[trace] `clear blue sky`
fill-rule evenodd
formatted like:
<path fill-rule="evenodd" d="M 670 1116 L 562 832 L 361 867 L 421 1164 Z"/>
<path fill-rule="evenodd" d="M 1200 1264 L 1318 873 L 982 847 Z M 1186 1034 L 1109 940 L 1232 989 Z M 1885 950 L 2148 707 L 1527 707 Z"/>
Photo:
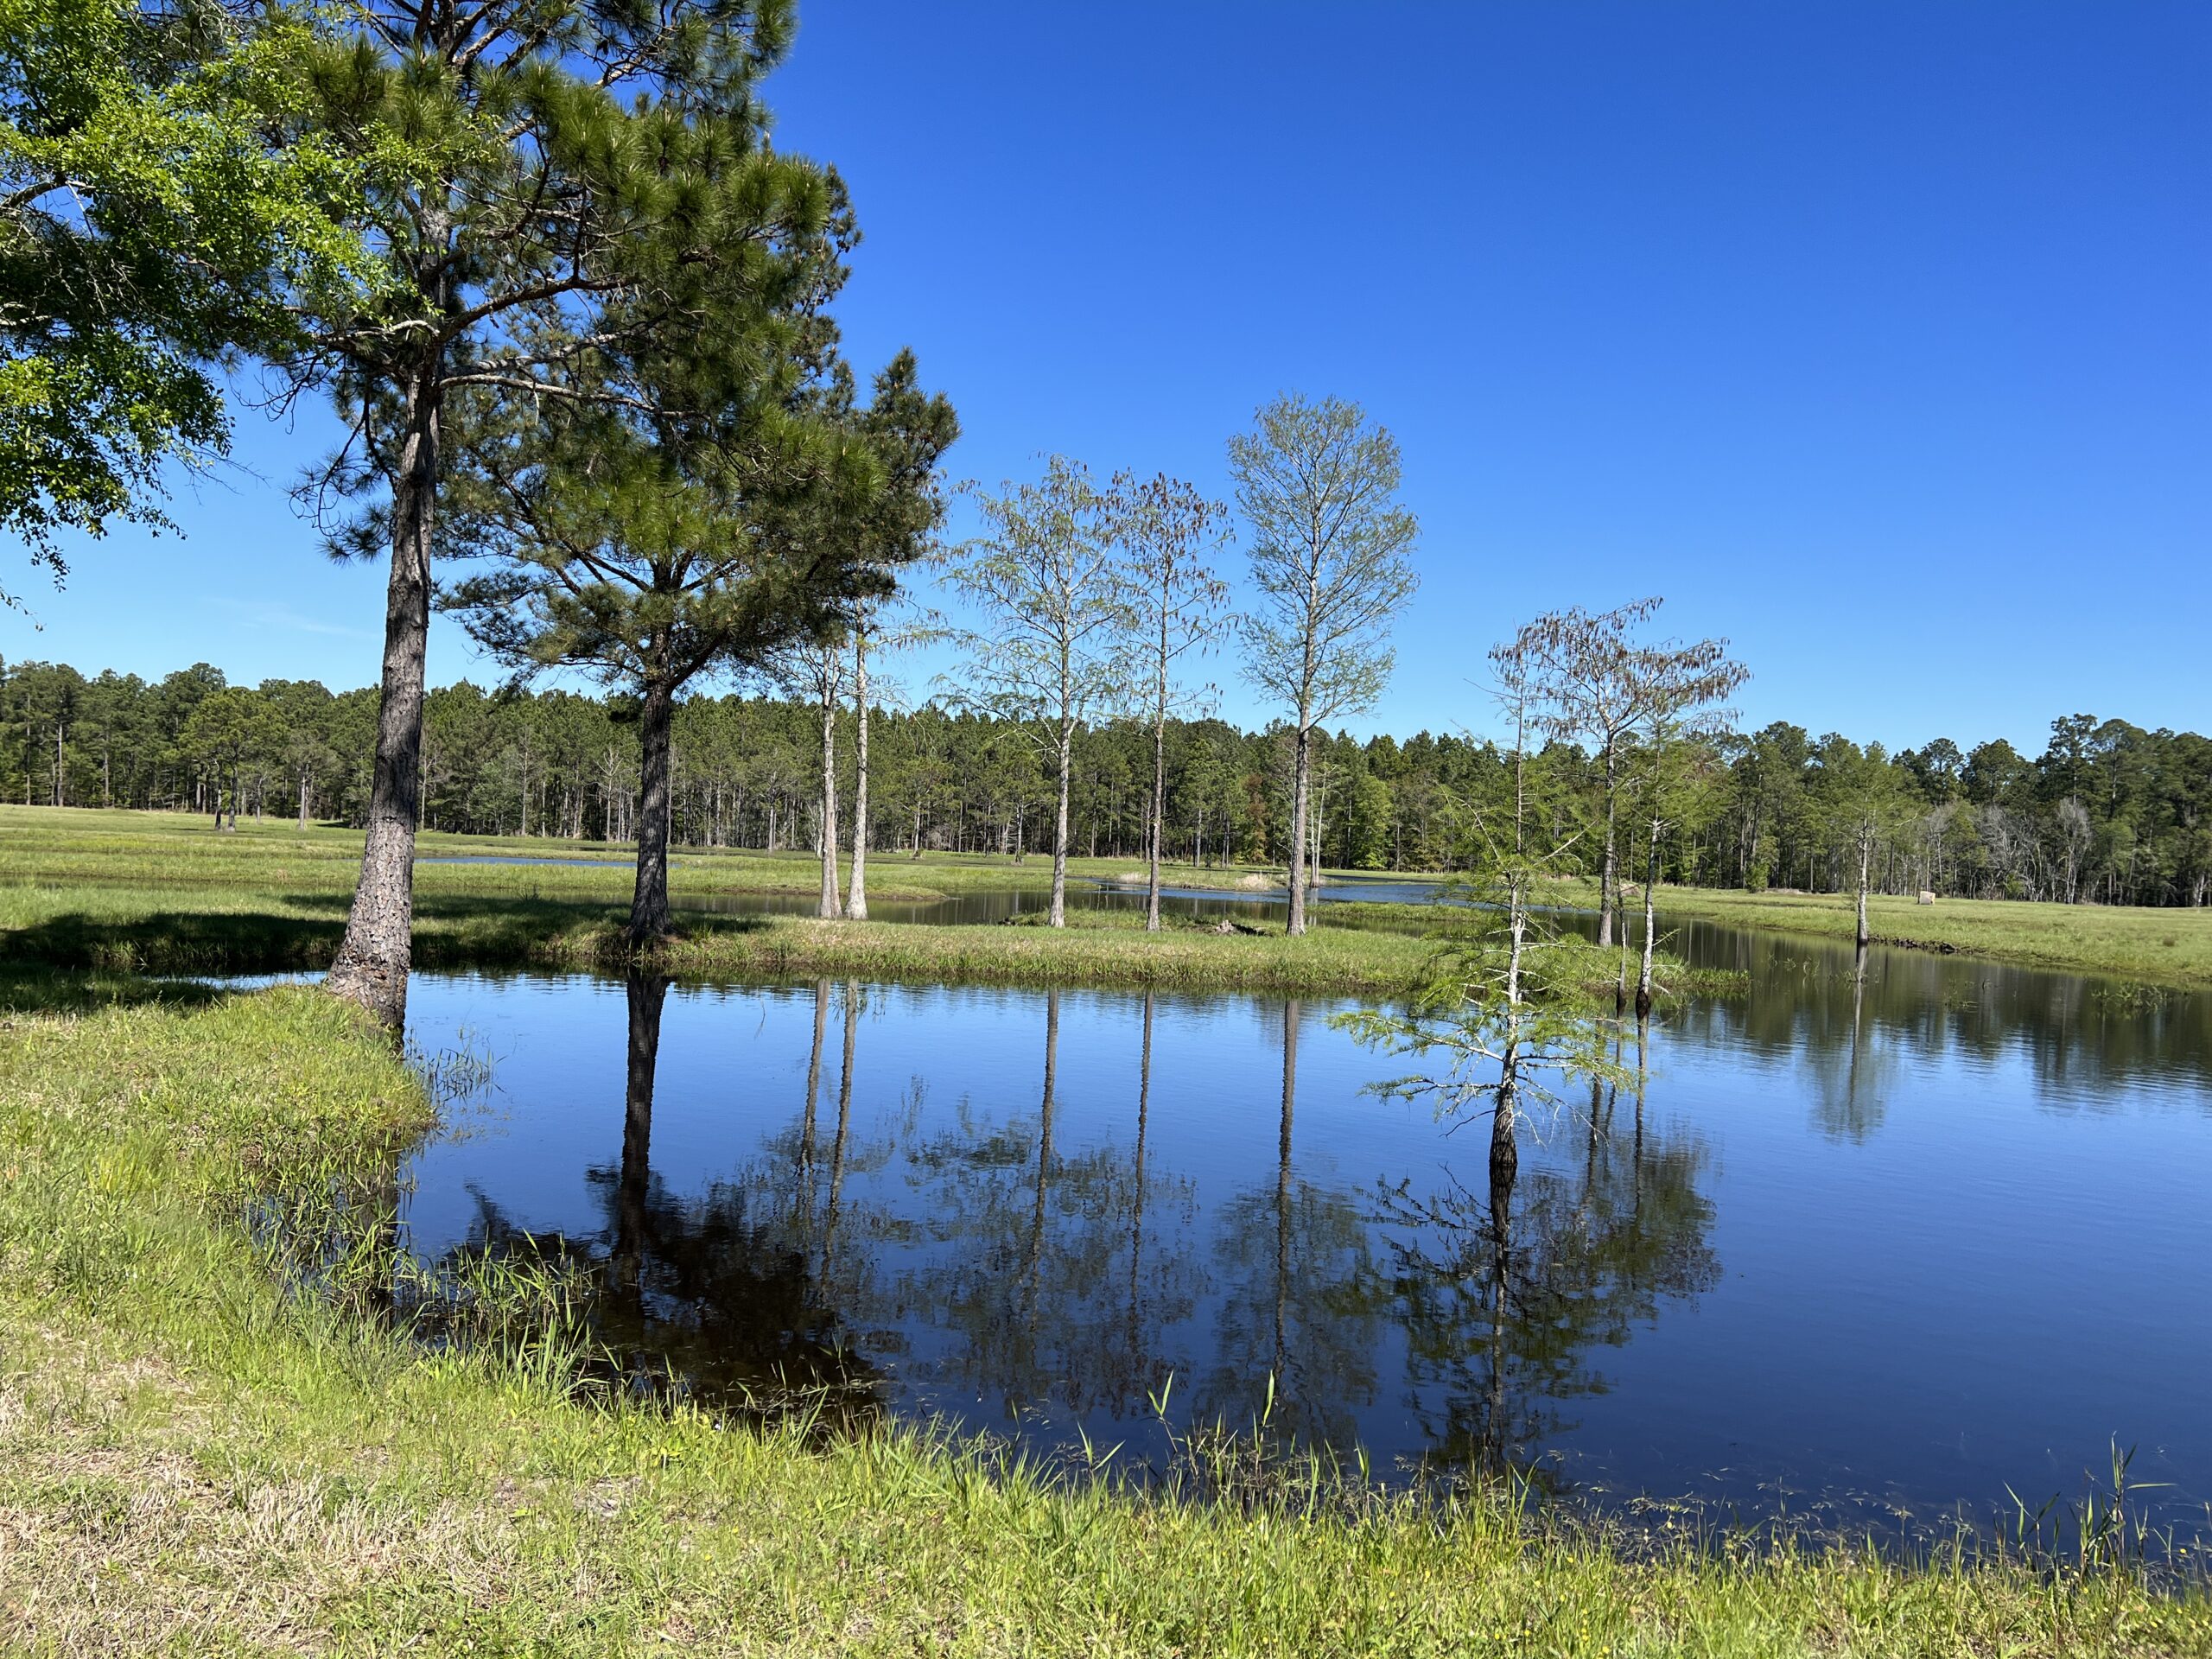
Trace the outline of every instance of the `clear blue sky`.
<path fill-rule="evenodd" d="M 1224 487 L 1223 441 L 1279 389 L 1356 398 L 1402 439 L 1425 588 L 1398 634 L 1400 671 L 1367 730 L 1482 727 L 1481 650 L 1539 609 L 1662 592 L 1676 632 L 1726 634 L 1754 671 L 1743 713 L 1899 743 L 2002 735 L 2037 752 L 2051 717 L 2080 710 L 2211 732 L 2212 504 L 2212 6 L 2190 3 L 1946 3 L 925 4 L 813 0 L 791 64 L 771 86 L 782 143 L 844 170 L 866 234 L 843 308 L 849 348 L 864 372 L 906 343 L 962 413 L 954 473 L 996 483 L 1052 450 Z M 326 565 L 282 487 L 327 434 L 319 413 L 282 430 L 241 413 L 238 474 L 178 504 L 186 543 L 124 531 L 80 550 L 66 594 L 22 580 L 46 630 L 0 615 L 0 653 L 156 672 L 204 657 L 245 680 L 276 673 L 365 683 L 376 672 L 382 574 Z M 496 677 L 444 623 L 434 639 L 433 679 Z M 1232 684 L 1226 713 L 1252 721 L 1266 712 Z"/>

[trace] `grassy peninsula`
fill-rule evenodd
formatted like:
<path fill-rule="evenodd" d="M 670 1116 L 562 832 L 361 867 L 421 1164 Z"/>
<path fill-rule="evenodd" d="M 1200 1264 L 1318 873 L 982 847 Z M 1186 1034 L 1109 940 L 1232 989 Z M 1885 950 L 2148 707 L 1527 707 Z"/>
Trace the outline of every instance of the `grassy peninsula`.
<path fill-rule="evenodd" d="M 359 835 L 270 823 L 221 834 L 198 818 L 12 807 L 0 814 L 0 961 L 22 969 L 133 975 L 313 970 L 327 965 L 341 932 L 359 854 Z M 800 899 L 817 888 L 819 864 L 810 856 L 714 852 L 679 855 L 672 884 L 680 908 L 677 933 L 651 958 L 660 971 L 695 977 L 795 975 L 1312 994 L 1394 994 L 1416 976 L 1429 947 L 1416 930 L 1439 918 L 1408 911 L 1398 928 L 1321 925 L 1298 939 L 1274 931 L 1219 933 L 1185 920 L 1148 937 L 1130 914 L 1076 911 L 1070 927 L 829 922 L 802 915 L 724 915 L 701 906 L 733 895 L 779 893 Z M 575 856 L 582 863 L 423 862 L 417 867 L 415 963 L 423 968 L 609 969 L 630 960 L 621 933 L 632 874 L 620 849 L 426 836 L 424 859 Z M 874 862 L 870 891 L 882 903 L 1049 885 L 1049 861 L 941 858 Z M 1268 878 L 1249 870 L 1206 873 L 1249 892 Z M 1129 873 L 1125 861 L 1098 861 L 1080 873 L 1110 880 Z"/>
<path fill-rule="evenodd" d="M 198 817 L 0 805 L 0 960 L 78 971 L 241 972 L 321 968 L 335 946 L 359 858 L 359 832 L 270 821 L 222 835 Z M 1416 931 L 1438 921 L 1433 911 L 1400 906 L 1321 906 L 1306 939 L 1214 934 L 1185 925 L 1147 940 L 1113 915 L 1079 912 L 1067 932 L 998 926 L 823 924 L 804 916 L 718 916 L 705 906 L 741 895 L 779 895 L 799 904 L 818 889 L 819 861 L 805 853 L 679 849 L 671 874 L 681 935 L 664 954 L 668 970 L 689 975 L 810 973 L 1318 993 L 1387 992 L 1402 985 L 1422 956 Z M 593 967 L 616 961 L 632 879 L 631 849 L 594 842 L 426 834 L 416 873 L 416 959 L 420 966 Z M 1931 906 L 1877 896 L 1870 912 L 1880 943 L 2195 988 L 2212 987 L 2212 912 L 1945 899 Z M 869 861 L 869 893 L 882 906 L 995 891 L 1041 893 L 1050 887 L 1049 859 L 933 854 L 921 860 L 878 854 Z M 1848 940 L 1853 922 L 1849 896 L 1663 887 L 1659 905 L 1667 916 Z M 1166 872 L 1173 885 L 1248 896 L 1279 890 L 1280 871 L 1176 866 Z M 1073 860 L 1071 872 L 1083 880 L 1141 877 L 1128 860 Z M 1560 904 L 1593 905 L 1593 885 L 1560 883 Z M 440 862 L 506 858 L 576 862 Z"/>
<path fill-rule="evenodd" d="M 1926 906 L 1905 896 L 1871 895 L 1869 925 L 1876 944 L 1896 948 L 1961 954 L 2042 969 L 2136 979 L 2183 988 L 2212 988 L 2212 909 L 2077 905 L 1945 898 Z M 1656 903 L 1665 917 L 1708 920 L 1723 925 L 1852 939 L 1855 925 L 1853 895 L 1776 891 L 1758 893 L 1661 885 Z M 1561 883 L 1562 902 L 1595 906 L 1595 883 Z"/>
<path fill-rule="evenodd" d="M 1793 1654 L 2212 1653 L 2212 1612 L 2199 1593 L 2154 1594 L 2126 1571 L 2035 1570 L 2000 1560 L 1891 1562 L 1842 1545 L 1767 1552 L 1687 1545 L 1637 1550 L 1484 1491 L 1437 1510 L 1382 1496 L 1351 1503 L 1283 1484 L 1234 1504 L 1053 1478 L 910 1430 L 822 1446 L 791 1432 L 720 1428 L 690 1408 L 646 1408 L 594 1395 L 546 1348 L 434 1351 L 317 1296 L 290 1294 L 241 1225 L 248 1198 L 389 1167 L 431 1116 L 413 1076 L 343 1008 L 312 991 L 284 989 L 0 1024 L 0 1619 L 9 1651 L 821 1654 Z"/>

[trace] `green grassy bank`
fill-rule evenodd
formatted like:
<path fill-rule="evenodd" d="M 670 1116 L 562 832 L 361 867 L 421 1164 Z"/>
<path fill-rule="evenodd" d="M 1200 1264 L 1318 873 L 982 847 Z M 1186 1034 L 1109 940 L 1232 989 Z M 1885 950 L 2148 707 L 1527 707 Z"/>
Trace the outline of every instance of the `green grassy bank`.
<path fill-rule="evenodd" d="M 340 1173 L 387 1166 L 429 1119 L 410 1073 L 342 1010 L 309 990 L 0 1021 L 0 1648 L 14 1653 L 839 1654 L 1973 1655 L 2212 1653 L 2212 1611 L 2200 1594 L 2156 1595 L 2124 1572 L 2043 1572 L 1990 1560 L 1900 1565 L 1848 1548 L 1624 1550 L 1602 1535 L 1478 1494 L 1440 1510 L 1389 1497 L 1313 1503 L 1286 1486 L 1236 1504 L 1062 1483 L 904 1431 L 826 1447 L 787 1433 L 717 1428 L 696 1412 L 596 1401 L 541 1355 L 433 1352 L 315 1297 L 287 1296 L 238 1223 L 249 1193 L 316 1189 Z"/>
<path fill-rule="evenodd" d="M 2033 904 L 2015 901 L 1945 899 L 1924 906 L 1908 898 L 1878 895 L 1869 899 L 1870 932 L 1878 943 L 1893 947 L 1964 954 L 2040 968 L 2133 978 L 2186 988 L 2212 988 L 2212 910 Z M 1669 918 L 1694 918 L 1731 926 L 1852 939 L 1855 930 L 1855 900 L 1852 895 L 1745 892 L 1663 886 L 1658 891 L 1658 907 Z M 1595 906 L 1595 884 L 1574 883 L 1561 886 L 1562 902 Z"/>
<path fill-rule="evenodd" d="M 0 811 L 0 962 L 20 969 L 109 975 L 283 971 L 326 966 L 340 937 L 358 858 L 358 836 L 243 824 L 236 835 L 219 835 L 202 820 L 22 808 Z M 656 954 L 655 966 L 686 976 L 862 976 L 868 978 L 1377 995 L 1401 990 L 1415 974 L 1427 947 L 1408 933 L 1320 927 L 1295 940 L 1272 934 L 1217 934 L 1186 923 L 1147 936 L 1130 917 L 1077 912 L 1071 928 L 823 922 L 810 918 L 679 914 L 679 935 Z M 620 967 L 632 872 L 626 864 L 602 867 L 423 864 L 418 867 L 415 963 L 423 968 L 507 967 L 553 969 Z M 737 855 L 679 858 L 672 885 L 679 899 L 784 889 L 808 890 L 819 874 L 812 860 Z M 925 867 L 938 885 L 918 888 L 910 874 L 879 869 L 875 890 L 890 889 L 894 874 L 909 874 L 905 896 L 938 897 L 988 878 L 1002 883 L 1033 883 L 1039 863 Z M 499 852 L 503 844 L 424 838 L 428 857 L 445 851 Z"/>
<path fill-rule="evenodd" d="M 359 833 L 271 823 L 219 835 L 206 819 L 179 815 L 0 805 L 0 961 L 130 971 L 249 971 L 321 966 L 336 944 L 358 866 Z M 818 973 L 1315 992 L 1379 991 L 1400 986 L 1420 953 L 1406 932 L 1437 919 L 1413 906 L 1322 907 L 1308 940 L 1210 935 L 1188 928 L 1149 942 L 1096 925 L 1057 937 L 997 927 L 826 926 L 800 918 L 741 918 L 689 910 L 671 963 L 687 973 Z M 424 965 L 588 966 L 607 962 L 632 886 L 631 849 L 591 843 L 425 835 L 423 857 L 550 856 L 595 860 L 586 865 L 421 864 L 416 868 L 418 960 Z M 2212 912 L 1945 900 L 1931 906 L 1883 897 L 1872 902 L 1872 931 L 1884 943 L 2196 988 L 2212 987 Z M 869 892 L 881 903 L 1050 887 L 1050 860 L 937 855 L 919 860 L 880 854 L 870 860 Z M 1669 917 L 1849 939 L 1854 922 L 1847 897 L 1666 887 L 1660 897 Z M 747 893 L 810 894 L 818 888 L 819 862 L 808 854 L 679 850 L 671 876 L 678 905 Z M 1268 889 L 1276 877 L 1250 868 L 1197 871 L 1174 867 L 1172 881 L 1249 893 Z M 1075 860 L 1078 880 L 1137 874 L 1128 860 Z M 1562 883 L 1554 896 L 1566 905 L 1594 903 L 1589 883 Z"/>

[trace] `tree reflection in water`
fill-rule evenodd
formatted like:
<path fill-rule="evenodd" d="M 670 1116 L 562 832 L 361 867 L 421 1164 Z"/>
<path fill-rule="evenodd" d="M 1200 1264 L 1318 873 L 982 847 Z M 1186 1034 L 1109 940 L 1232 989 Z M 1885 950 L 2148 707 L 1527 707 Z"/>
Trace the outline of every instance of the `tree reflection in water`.
<path fill-rule="evenodd" d="M 941 1333 L 928 1370 L 935 1386 L 995 1399 L 1015 1421 L 1058 1412 L 1135 1416 L 1173 1370 L 1189 1369 L 1166 1345 L 1164 1332 L 1190 1319 L 1204 1281 L 1185 1251 L 1146 1251 L 1146 1222 L 1187 1231 L 1197 1212 L 1193 1184 L 1147 1165 L 1151 1088 L 1150 999 L 1138 1081 L 1134 1154 L 1106 1143 L 1068 1156 L 1055 1147 L 1061 994 L 1046 992 L 1042 1090 L 1033 1121 L 992 1126 L 963 1099 L 944 1127 L 915 1136 L 905 1154 L 916 1215 L 931 1248 L 910 1253 L 890 1289 L 903 1318 Z"/>
<path fill-rule="evenodd" d="M 1593 1085 L 1583 1136 L 1529 1149 L 1494 1131 L 1482 1191 L 1420 1175 L 1383 1185 L 1378 1199 L 1300 1171 L 1297 1157 L 1300 1004 L 1281 1006 L 1280 1093 L 1270 1172 L 1202 1211 L 1196 1181 L 1163 1166 L 1156 1151 L 1155 998 L 1143 998 L 1128 1138 L 1070 1146 L 1063 1121 L 1062 995 L 1044 993 L 1033 1109 L 998 1118 L 968 1099 L 925 1113 L 918 1084 L 890 1114 L 862 1115 L 863 988 L 814 983 L 804 1098 L 703 1192 L 683 1197 L 652 1166 L 653 1110 L 666 980 L 631 979 L 620 1162 L 586 1172 L 601 1220 L 594 1230 L 533 1238 L 481 1194 L 463 1253 L 540 1253 L 579 1271 L 592 1287 L 591 1331 L 633 1387 L 675 1387 L 723 1406 L 772 1411 L 796 1401 L 827 1405 L 829 1424 L 867 1421 L 884 1409 L 995 1408 L 1004 1423 L 1065 1442 L 1050 1424 L 1093 1416 L 1141 1424 L 1173 1376 L 1174 1408 L 1193 1423 L 1248 1432 L 1263 1421 L 1273 1443 L 1351 1449 L 1363 1414 L 1402 1392 L 1432 1460 L 1527 1468 L 1563 1423 L 1562 1402 L 1605 1387 L 1592 1355 L 1623 1342 L 1665 1301 L 1712 1283 L 1711 1207 L 1695 1188 L 1707 1156 L 1696 1141 L 1646 1134 L 1640 1060 L 1609 1090 Z M 1381 1374 L 1399 1347 L 1406 1352 L 1403 1377 Z"/>
<path fill-rule="evenodd" d="M 655 1083 L 667 979 L 637 975 L 627 982 L 628 1022 L 623 1147 L 620 1166 L 587 1172 L 606 1220 L 597 1236 L 534 1236 L 515 1227 L 479 1192 L 477 1223 L 458 1250 L 492 1255 L 531 1254 L 552 1258 L 581 1273 L 596 1289 L 589 1300 L 590 1333 L 632 1388 L 673 1388 L 728 1409 L 775 1413 L 795 1402 L 822 1406 L 832 1423 L 850 1427 L 880 1412 L 884 1389 L 875 1364 L 855 1351 L 827 1275 L 846 1141 L 856 993 L 847 988 L 846 1072 L 840 1089 L 840 1122 L 832 1154 L 830 1219 L 815 1241 L 812 1132 L 829 987 L 817 986 L 816 1046 L 791 1196 L 780 1205 L 753 1184 L 718 1180 L 696 1198 L 677 1198 L 650 1166 Z"/>
<path fill-rule="evenodd" d="M 1376 1394 L 1375 1360 L 1384 1323 L 1387 1287 L 1378 1273 L 1365 1217 L 1351 1191 L 1297 1179 L 1292 1162 L 1300 1004 L 1289 1001 L 1282 1009 L 1281 1084 L 1276 1166 L 1272 1183 L 1240 1192 L 1224 1207 L 1216 1230 L 1215 1262 L 1224 1287 L 1215 1329 L 1212 1363 L 1198 1378 L 1192 1414 L 1196 1421 L 1243 1430 L 1266 1421 L 1269 1433 L 1294 1444 L 1348 1447 L 1354 1440 L 1355 1413 Z"/>
<path fill-rule="evenodd" d="M 1530 1169 L 1493 1147 L 1486 1190 L 1479 1193 L 1456 1181 L 1425 1195 L 1403 1182 L 1383 1189 L 1376 1217 L 1386 1230 L 1389 1284 L 1408 1342 L 1408 1395 L 1438 1465 L 1501 1471 L 1510 1468 L 1554 1484 L 1557 1475 L 1541 1462 L 1546 1443 L 1567 1426 L 1563 1402 L 1605 1390 L 1593 1350 L 1619 1346 L 1669 1299 L 1693 1296 L 1718 1282 L 1719 1263 L 1707 1241 L 1714 1211 L 1696 1187 L 1708 1155 L 1694 1139 L 1660 1140 L 1646 1134 L 1643 1087 L 1630 1088 L 1634 1117 L 1624 1135 L 1615 1120 L 1619 1088 L 1592 1084 L 1580 1171 L 1555 1160 Z"/>

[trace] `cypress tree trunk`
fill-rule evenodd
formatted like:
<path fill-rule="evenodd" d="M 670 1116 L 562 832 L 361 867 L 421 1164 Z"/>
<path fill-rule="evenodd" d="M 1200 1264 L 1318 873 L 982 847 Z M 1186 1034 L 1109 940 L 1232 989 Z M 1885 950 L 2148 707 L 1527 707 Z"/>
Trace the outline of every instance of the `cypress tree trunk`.
<path fill-rule="evenodd" d="M 1068 856 L 1070 799 L 1073 721 L 1063 713 L 1058 753 L 1058 771 L 1053 866 L 1048 923 L 1053 928 L 1064 927 L 1065 912 L 1065 881 Z"/>
<path fill-rule="evenodd" d="M 671 828 L 671 751 L 673 696 L 666 683 L 648 684 L 640 712 L 641 802 L 637 827 L 636 873 L 628 938 L 633 945 L 649 944 L 664 937 L 669 931 L 668 878 L 668 847 Z"/>
<path fill-rule="evenodd" d="M 416 368 L 407 389 L 405 427 L 393 487 L 391 552 L 377 737 L 363 860 L 344 938 L 323 984 L 328 992 L 353 1001 L 395 1033 L 404 1026 L 410 956 L 413 852 L 420 806 L 421 747 L 430 589 L 430 562 L 441 439 L 440 355 L 434 352 Z"/>
<path fill-rule="evenodd" d="M 1148 872 L 1146 930 L 1155 932 L 1160 930 L 1160 872 L 1164 832 L 1165 779 L 1165 727 L 1166 716 L 1167 689 L 1166 672 L 1166 625 L 1163 616 L 1161 629 L 1161 672 L 1157 686 L 1154 728 L 1154 768 L 1149 815 Z"/>
<path fill-rule="evenodd" d="M 1294 744 L 1293 806 L 1287 935 L 1302 935 L 1306 930 L 1305 861 L 1310 780 L 1310 727 L 1305 709 L 1301 709 Z"/>
<path fill-rule="evenodd" d="M 1643 908 L 1644 928 L 1638 986 L 1636 997 L 1636 1012 L 1640 1020 L 1649 1016 L 1652 1005 L 1652 981 L 1655 938 L 1656 892 L 1659 874 L 1661 823 L 1653 821 Z"/>
<path fill-rule="evenodd" d="M 1616 821 L 1615 758 L 1611 743 L 1608 741 L 1604 750 L 1605 820 L 1600 895 L 1600 919 L 1597 944 L 1600 949 L 1611 944 L 1618 891 L 1618 874 L 1616 861 Z"/>
<path fill-rule="evenodd" d="M 1867 902 L 1872 838 L 1871 830 L 1863 827 L 1859 833 L 1859 868 L 1856 904 L 1855 949 L 1863 953 L 1869 943 Z"/>
<path fill-rule="evenodd" d="M 830 672 L 823 678 L 821 698 L 822 735 L 821 847 L 821 887 L 817 913 L 823 919 L 836 919 L 842 913 L 836 873 L 837 829 L 834 730 L 836 707 L 835 674 Z"/>
<path fill-rule="evenodd" d="M 845 913 L 849 919 L 864 920 L 868 915 L 865 880 L 868 833 L 869 753 L 868 695 L 865 653 L 867 639 L 863 629 L 855 629 L 856 736 L 856 782 L 850 876 Z"/>

